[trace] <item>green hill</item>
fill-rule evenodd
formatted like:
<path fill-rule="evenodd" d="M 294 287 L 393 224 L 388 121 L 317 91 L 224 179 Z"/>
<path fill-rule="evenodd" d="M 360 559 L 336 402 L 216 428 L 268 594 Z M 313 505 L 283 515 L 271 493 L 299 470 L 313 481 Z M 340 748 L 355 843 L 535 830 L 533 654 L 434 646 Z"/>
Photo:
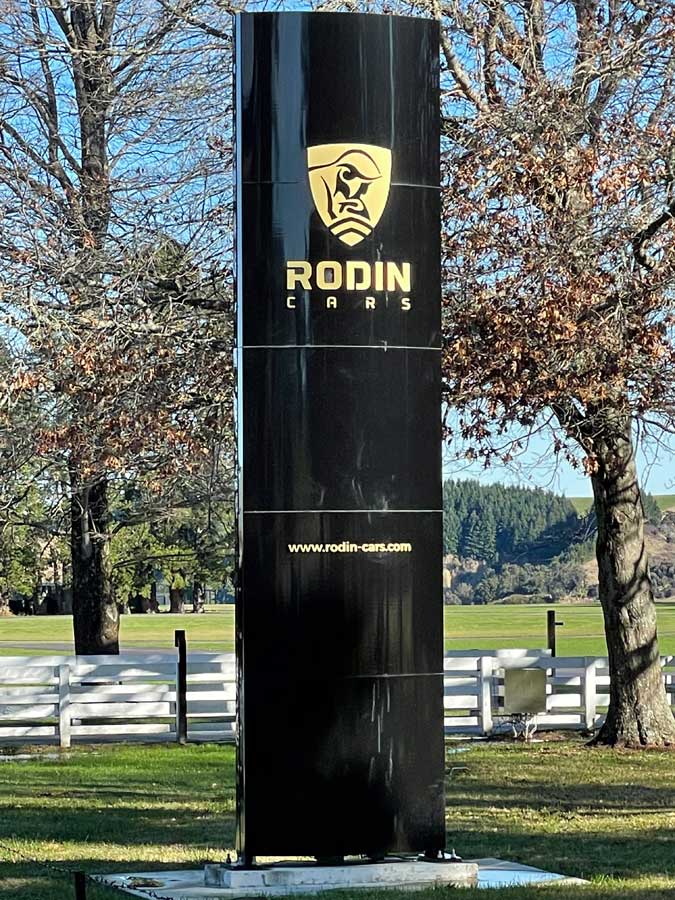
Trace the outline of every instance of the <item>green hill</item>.
<path fill-rule="evenodd" d="M 579 515 L 584 515 L 589 511 L 593 504 L 593 497 L 568 497 L 569 500 Z"/>
<path fill-rule="evenodd" d="M 446 604 L 501 603 L 508 604 L 590 599 L 597 598 L 597 568 L 594 558 L 596 524 L 591 497 L 568 498 L 540 489 L 481 484 L 470 480 L 447 480 L 444 484 L 444 596 Z M 655 595 L 661 599 L 675 597 L 675 495 L 652 495 L 646 492 L 643 496 L 647 523 L 645 534 Z"/>
<path fill-rule="evenodd" d="M 579 515 L 585 515 L 590 509 L 593 503 L 593 497 L 568 497 L 569 500 Z M 657 494 L 652 496 L 663 513 L 670 510 L 675 510 L 675 494 Z"/>
<path fill-rule="evenodd" d="M 484 485 L 474 480 L 448 480 L 443 484 L 444 514 L 444 553 L 466 559 L 481 560 L 491 564 L 548 562 L 578 543 L 584 520 L 567 498 L 539 488 L 524 488 L 498 484 Z"/>

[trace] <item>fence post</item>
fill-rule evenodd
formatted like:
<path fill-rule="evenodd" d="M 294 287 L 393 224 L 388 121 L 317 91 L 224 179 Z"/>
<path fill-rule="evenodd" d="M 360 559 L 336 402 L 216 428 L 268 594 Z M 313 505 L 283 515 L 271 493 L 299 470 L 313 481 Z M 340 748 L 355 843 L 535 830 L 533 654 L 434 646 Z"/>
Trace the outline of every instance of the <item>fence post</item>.
<path fill-rule="evenodd" d="M 480 656 L 480 663 L 479 688 L 480 710 L 480 717 L 483 734 L 490 734 L 493 728 L 492 713 L 492 689 L 493 667 L 493 658 L 489 656 Z"/>
<path fill-rule="evenodd" d="M 557 656 L 556 631 L 557 627 L 565 624 L 561 621 L 556 621 L 556 610 L 547 610 L 547 645 L 550 650 L 553 657 Z"/>
<path fill-rule="evenodd" d="M 58 666 L 59 690 L 58 708 L 59 714 L 59 744 L 62 749 L 68 749 L 71 745 L 70 691 L 70 666 L 66 664 Z"/>
<path fill-rule="evenodd" d="M 177 742 L 181 744 L 187 743 L 187 660 L 186 635 L 184 630 L 175 630 L 175 645 L 178 650 L 176 674 L 176 726 Z"/>
<path fill-rule="evenodd" d="M 74 872 L 75 900 L 87 900 L 86 895 L 86 876 L 84 872 Z"/>
<path fill-rule="evenodd" d="M 595 659 L 585 658 L 585 670 L 583 682 L 583 692 L 584 714 L 585 725 L 586 729 L 591 730 L 595 727 L 597 693 L 596 670 Z"/>

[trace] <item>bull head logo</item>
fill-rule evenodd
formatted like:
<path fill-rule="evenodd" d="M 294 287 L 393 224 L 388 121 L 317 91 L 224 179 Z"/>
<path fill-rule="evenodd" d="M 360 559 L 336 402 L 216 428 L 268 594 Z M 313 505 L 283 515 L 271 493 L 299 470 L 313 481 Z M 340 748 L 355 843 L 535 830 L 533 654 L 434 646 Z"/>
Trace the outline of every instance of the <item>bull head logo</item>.
<path fill-rule="evenodd" d="M 366 144 L 324 144 L 307 148 L 310 187 L 316 208 L 323 222 L 336 237 L 349 246 L 355 246 L 371 233 L 381 217 L 388 199 L 391 174 L 391 150 Z"/>

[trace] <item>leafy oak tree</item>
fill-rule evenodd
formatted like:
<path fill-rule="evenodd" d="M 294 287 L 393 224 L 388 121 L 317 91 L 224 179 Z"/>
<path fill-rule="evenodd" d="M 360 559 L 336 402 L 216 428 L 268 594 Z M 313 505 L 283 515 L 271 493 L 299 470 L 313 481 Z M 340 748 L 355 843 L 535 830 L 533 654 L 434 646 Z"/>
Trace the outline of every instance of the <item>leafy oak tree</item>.
<path fill-rule="evenodd" d="M 0 392 L 0 447 L 22 436 L 21 451 L 65 476 L 72 561 L 75 644 L 78 654 L 118 651 L 118 611 L 111 580 L 111 501 L 139 481 L 160 507 L 181 490 L 186 476 L 196 476 L 210 487 L 226 453 L 221 440 L 229 420 L 231 314 L 228 260 L 231 254 L 230 187 L 221 177 L 230 164 L 227 139 L 229 71 L 222 61 L 228 33 L 216 27 L 229 14 L 198 0 L 0 0 L 0 330 L 10 354 Z M 21 416 L 26 408 L 40 411 L 29 429 Z"/>
<path fill-rule="evenodd" d="M 549 433 L 553 452 L 583 466 L 592 481 L 598 528 L 599 585 L 612 679 L 608 715 L 596 741 L 612 745 L 658 745 L 675 743 L 675 724 L 661 679 L 656 617 L 644 539 L 644 515 L 634 454 L 637 429 L 675 429 L 675 351 L 673 343 L 675 268 L 675 5 L 661 0 L 524 0 L 514 3 L 491 0 L 434 2 L 417 5 L 441 20 L 446 92 L 444 98 L 444 380 L 446 405 L 460 411 L 456 422 L 448 418 L 448 435 L 468 442 L 470 454 L 489 463 L 496 455 L 508 460 L 514 449 L 513 434 Z"/>

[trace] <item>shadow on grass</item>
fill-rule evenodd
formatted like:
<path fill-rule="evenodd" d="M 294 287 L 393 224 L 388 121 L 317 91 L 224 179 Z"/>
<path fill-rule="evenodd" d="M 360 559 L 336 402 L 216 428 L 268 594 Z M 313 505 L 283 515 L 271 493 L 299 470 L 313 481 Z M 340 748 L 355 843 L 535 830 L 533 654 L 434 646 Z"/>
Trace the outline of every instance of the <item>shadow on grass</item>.
<path fill-rule="evenodd" d="M 586 832 L 573 834 L 501 831 L 490 829 L 453 832 L 451 821 L 448 828 L 449 843 L 465 858 L 496 857 L 571 876 L 589 879 L 603 876 L 626 878 L 642 876 L 675 876 L 675 833 L 667 828 L 654 828 L 619 836 L 607 831 Z"/>
<path fill-rule="evenodd" d="M 500 889 L 498 893 L 486 895 L 485 890 L 442 888 L 421 890 L 414 893 L 415 900 L 438 900 L 443 897 L 458 900 L 533 900 L 575 900 L 587 897 L 591 900 L 672 900 L 672 889 L 633 887 L 628 883 L 617 880 L 607 884 L 580 886 L 515 887 Z M 25 864 L 9 865 L 0 863 L 0 894 L 4 900 L 69 900 L 73 895 L 72 878 L 41 871 Z M 177 864 L 171 865 L 130 860 L 121 867 L 109 868 L 110 872 L 145 872 L 182 868 Z M 127 895 L 99 884 L 87 881 L 87 900 L 120 900 Z M 357 892 L 341 891 L 331 892 L 328 896 L 336 900 L 384 900 L 382 890 Z M 83 859 L 77 861 L 77 868 L 91 874 L 103 873 L 100 861 Z M 411 893 L 393 890 L 385 892 L 388 900 L 410 900 Z M 190 868 L 197 868 L 196 862 Z M 312 895 L 305 895 L 310 900 Z"/>
<path fill-rule="evenodd" d="M 449 782 L 446 806 L 448 841 L 464 858 L 494 856 L 578 877 L 617 876 L 628 878 L 638 876 L 675 876 L 675 831 L 661 824 L 675 807 L 675 788 L 639 785 L 604 785 L 596 783 L 566 784 L 509 779 L 507 784 L 478 777 Z"/>
<path fill-rule="evenodd" d="M 492 808 L 500 806 L 541 811 L 573 811 L 580 815 L 609 813 L 623 816 L 642 815 L 675 809 L 675 787 L 648 787 L 642 784 L 628 785 L 603 785 L 596 783 L 555 784 L 550 781 L 522 781 L 509 777 L 508 782 L 488 781 L 481 777 L 478 781 L 470 778 L 450 783 L 447 793 L 447 809 L 452 812 L 453 807 Z M 672 760 L 675 772 L 675 754 Z"/>
<path fill-rule="evenodd" d="M 34 808 L 0 809 L 0 840 L 11 838 L 28 841 L 104 842 L 125 845 L 138 845 L 175 843 L 194 847 L 233 846 L 235 825 L 234 811 L 222 811 L 206 808 L 200 810 L 196 804 L 189 810 L 182 809 L 120 806 L 101 808 L 79 806 L 70 810 L 65 806 L 54 809 Z"/>
<path fill-rule="evenodd" d="M 673 900 L 675 890 L 646 887 L 648 883 L 675 879 L 675 831 L 665 827 L 665 814 L 675 809 L 675 790 L 665 771 L 629 771 L 618 768 L 598 769 L 598 780 L 593 784 L 594 770 L 584 768 L 585 755 L 545 759 L 519 753 L 500 771 L 500 755 L 467 757 L 470 772 L 448 781 L 448 843 L 466 858 L 496 856 L 595 881 L 592 886 L 501 889 L 495 900 L 525 900 L 545 897 L 556 900 L 588 896 L 594 900 Z M 0 843 L 15 838 L 39 856 L 41 842 L 63 843 L 64 866 L 93 873 L 143 871 L 198 867 L 198 863 L 166 862 L 167 856 L 213 857 L 214 848 L 230 848 L 234 841 L 233 753 L 172 751 L 146 753 L 144 764 L 134 752 L 75 758 L 65 766 L 44 763 L 25 769 L 13 765 L 0 789 Z M 31 865 L 5 863 L 0 849 L 0 897 L 4 900 L 70 900 L 74 893 L 59 876 L 44 875 Z M 125 895 L 99 887 L 90 887 L 87 900 L 120 900 Z M 383 900 L 380 892 L 339 893 L 333 899 Z M 442 896 L 486 900 L 486 892 L 442 890 Z M 109 850 L 111 857 L 130 854 L 123 862 L 92 858 L 94 852 Z M 439 890 L 417 892 L 415 900 L 439 900 Z M 522 760 L 533 779 L 521 778 L 523 771 L 514 767 Z M 388 897 L 410 900 L 410 895 L 393 891 Z M 659 779 L 664 787 L 642 784 L 646 779 Z M 642 783 L 608 783 L 630 778 Z M 585 779 L 582 784 L 573 780 L 575 773 Z"/>

